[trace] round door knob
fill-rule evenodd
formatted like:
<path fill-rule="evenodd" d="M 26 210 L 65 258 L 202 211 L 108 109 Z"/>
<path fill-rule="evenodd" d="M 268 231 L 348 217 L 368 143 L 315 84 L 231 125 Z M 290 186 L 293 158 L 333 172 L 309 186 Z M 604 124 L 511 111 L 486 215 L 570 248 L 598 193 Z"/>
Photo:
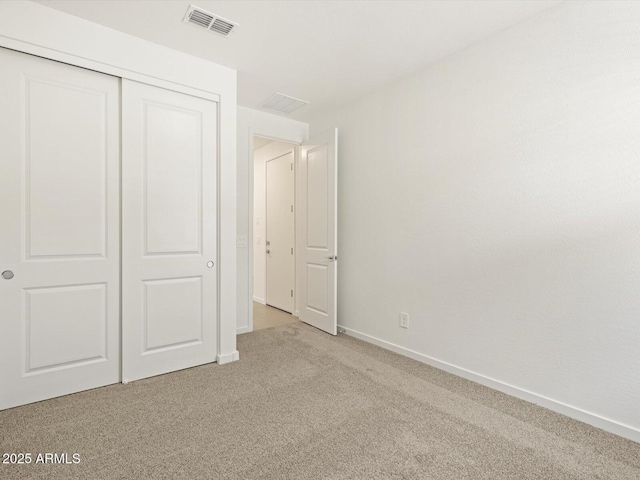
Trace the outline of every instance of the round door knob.
<path fill-rule="evenodd" d="M 214 264 L 214 262 L 212 261 L 208 261 L 207 263 L 207 267 L 209 268 L 213 268 Z"/>
<path fill-rule="evenodd" d="M 7 271 L 3 271 L 1 275 L 3 279 L 8 280 L 12 279 L 14 277 L 14 273 L 12 271 L 8 270 Z"/>

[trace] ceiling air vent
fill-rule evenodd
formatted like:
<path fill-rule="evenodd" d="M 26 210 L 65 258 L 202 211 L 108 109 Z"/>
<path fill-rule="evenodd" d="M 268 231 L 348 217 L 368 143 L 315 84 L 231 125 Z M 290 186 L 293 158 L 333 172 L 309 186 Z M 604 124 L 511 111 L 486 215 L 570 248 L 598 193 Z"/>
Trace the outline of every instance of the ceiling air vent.
<path fill-rule="evenodd" d="M 226 37 L 227 36 L 234 31 L 238 24 L 229 20 L 204 10 L 199 7 L 192 5 L 190 5 L 183 21 L 186 23 L 190 23 L 202 27 Z"/>
<path fill-rule="evenodd" d="M 303 106 L 309 104 L 309 102 L 292 97 L 276 92 L 259 105 L 263 108 L 287 114 L 289 114 Z"/>

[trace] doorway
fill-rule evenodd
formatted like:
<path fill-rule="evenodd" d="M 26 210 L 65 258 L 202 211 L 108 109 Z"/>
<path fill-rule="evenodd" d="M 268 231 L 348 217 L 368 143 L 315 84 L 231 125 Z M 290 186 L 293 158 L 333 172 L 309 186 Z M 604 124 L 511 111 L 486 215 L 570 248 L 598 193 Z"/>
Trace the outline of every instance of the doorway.
<path fill-rule="evenodd" d="M 294 245 L 292 254 L 294 265 L 294 292 L 289 291 L 293 299 L 293 313 L 285 312 L 287 320 L 303 322 L 333 335 L 337 334 L 337 197 L 338 129 L 333 128 L 298 144 L 289 141 L 266 137 L 249 129 L 249 156 L 254 168 L 249 168 L 249 239 L 242 244 L 249 247 L 249 277 L 247 297 L 249 305 L 248 331 L 275 326 L 271 320 L 267 326 L 254 321 L 256 309 L 263 305 L 275 316 L 278 310 L 267 305 L 267 248 L 272 246 L 266 230 L 267 226 L 266 186 L 267 182 L 267 163 L 293 152 L 294 197 L 293 212 L 294 228 Z"/>
<path fill-rule="evenodd" d="M 252 243 L 253 255 L 253 330 L 268 328 L 298 321 L 295 311 L 296 250 L 295 245 L 295 169 L 297 146 L 291 143 L 254 136 L 253 215 L 253 239 Z"/>

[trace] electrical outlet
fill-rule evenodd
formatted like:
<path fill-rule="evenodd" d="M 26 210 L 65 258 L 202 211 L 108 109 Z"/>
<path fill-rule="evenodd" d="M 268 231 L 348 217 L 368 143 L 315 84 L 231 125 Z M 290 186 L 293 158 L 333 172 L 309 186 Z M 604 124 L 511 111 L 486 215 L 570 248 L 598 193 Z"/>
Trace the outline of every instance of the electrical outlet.
<path fill-rule="evenodd" d="M 400 315 L 400 327 L 408 329 L 409 327 L 409 314 L 404 312 L 401 312 Z"/>

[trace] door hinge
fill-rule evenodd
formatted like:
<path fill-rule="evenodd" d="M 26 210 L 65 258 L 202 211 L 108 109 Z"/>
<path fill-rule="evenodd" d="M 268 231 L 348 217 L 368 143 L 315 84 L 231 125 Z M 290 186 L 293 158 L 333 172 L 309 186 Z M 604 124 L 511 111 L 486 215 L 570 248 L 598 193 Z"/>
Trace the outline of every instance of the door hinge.
<path fill-rule="evenodd" d="M 291 163 L 291 171 L 293 171 L 293 163 Z"/>
<path fill-rule="evenodd" d="M 293 290 L 291 290 L 291 296 L 293 299 Z"/>
<path fill-rule="evenodd" d="M 293 205 L 291 205 L 291 213 L 293 213 Z"/>
<path fill-rule="evenodd" d="M 293 247 L 291 247 L 291 253 L 293 256 Z"/>

